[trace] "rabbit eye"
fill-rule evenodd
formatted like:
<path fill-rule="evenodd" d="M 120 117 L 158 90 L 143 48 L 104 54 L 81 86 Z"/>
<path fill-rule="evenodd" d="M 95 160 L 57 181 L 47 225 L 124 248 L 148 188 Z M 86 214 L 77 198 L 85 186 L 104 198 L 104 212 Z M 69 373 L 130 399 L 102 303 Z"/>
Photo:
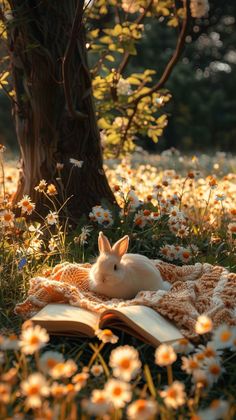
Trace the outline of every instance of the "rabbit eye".
<path fill-rule="evenodd" d="M 114 268 L 115 272 L 117 269 L 117 265 L 115 263 Z"/>

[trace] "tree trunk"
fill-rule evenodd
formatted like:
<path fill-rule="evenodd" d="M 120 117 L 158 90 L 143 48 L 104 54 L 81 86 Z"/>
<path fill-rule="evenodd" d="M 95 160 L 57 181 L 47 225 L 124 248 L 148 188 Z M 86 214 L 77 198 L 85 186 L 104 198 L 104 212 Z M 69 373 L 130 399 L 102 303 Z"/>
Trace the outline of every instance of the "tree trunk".
<path fill-rule="evenodd" d="M 67 74 L 63 75 L 62 64 L 64 55 L 72 36 L 72 26 L 78 5 L 84 4 L 79 0 L 34 0 L 28 1 L 10 0 L 14 17 L 9 34 L 9 46 L 16 99 L 13 109 L 17 136 L 20 147 L 22 165 L 18 188 L 14 199 L 16 203 L 24 194 L 28 194 L 36 204 L 38 211 L 45 213 L 46 206 L 42 201 L 42 196 L 33 189 L 43 179 L 57 186 L 58 196 L 61 202 L 70 196 L 67 207 L 70 220 L 77 221 L 81 215 L 90 211 L 92 206 L 100 203 L 103 198 L 114 204 L 114 197 L 103 170 L 102 153 L 99 132 L 97 126 L 92 94 L 90 77 L 87 64 L 84 29 L 82 23 L 77 30 L 76 35 L 68 64 Z M 70 157 L 83 162 L 81 169 L 70 162 Z M 65 165 L 59 174 L 57 168 L 57 162 Z"/>

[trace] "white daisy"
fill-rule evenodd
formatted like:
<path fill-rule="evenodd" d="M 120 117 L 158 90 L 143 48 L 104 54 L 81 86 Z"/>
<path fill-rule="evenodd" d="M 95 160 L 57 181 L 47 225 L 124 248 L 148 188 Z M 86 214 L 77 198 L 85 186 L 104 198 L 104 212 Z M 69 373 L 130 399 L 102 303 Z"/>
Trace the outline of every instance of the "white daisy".
<path fill-rule="evenodd" d="M 6 337 L 2 337 L 2 339 L 0 343 L 0 349 L 5 350 L 18 350 L 20 346 L 19 343 L 19 341 L 16 335 L 14 334 L 13 334 Z"/>
<path fill-rule="evenodd" d="M 111 401 L 110 401 L 106 391 L 102 390 L 94 389 L 96 390 L 93 390 L 91 395 L 90 400 L 84 400 L 82 406 L 83 404 L 83 408 L 87 411 L 87 413 L 93 416 L 97 416 L 102 417 L 109 413 L 112 410 L 113 406 Z"/>
<path fill-rule="evenodd" d="M 196 356 L 195 355 L 191 357 L 187 357 L 183 356 L 182 359 L 182 364 L 181 368 L 189 374 L 191 374 L 196 370 L 200 368 L 201 368 L 202 362 L 198 360 Z"/>
<path fill-rule="evenodd" d="M 229 326 L 225 324 L 223 324 L 218 327 L 218 328 L 214 330 L 212 338 L 212 341 L 217 349 L 223 349 L 232 347 L 233 343 L 236 338 L 236 329 Z"/>
<path fill-rule="evenodd" d="M 32 354 L 36 351 L 45 346 L 46 344 L 49 340 L 49 336 L 46 330 L 38 325 L 35 325 L 35 326 L 24 329 L 20 337 L 20 346 L 23 353 L 28 354 Z"/>
<path fill-rule="evenodd" d="M 3 226 L 10 227 L 14 226 L 14 222 L 15 216 L 13 212 L 9 210 L 3 210 L 5 211 L 1 212 L 0 217 L 1 223 Z"/>
<path fill-rule="evenodd" d="M 215 358 L 204 359 L 203 369 L 207 372 L 207 375 L 212 382 L 216 382 L 225 370 L 221 365 L 219 359 Z"/>
<path fill-rule="evenodd" d="M 45 351 L 41 356 L 39 360 L 39 367 L 41 371 L 45 374 L 50 374 L 51 370 L 59 363 L 63 363 L 64 362 L 64 358 L 62 354 L 56 351 Z"/>
<path fill-rule="evenodd" d="M 213 382 L 211 378 L 209 376 L 206 370 L 200 369 L 194 369 L 192 373 L 192 380 L 193 384 L 200 386 L 204 388 L 209 388 L 212 386 Z"/>
<path fill-rule="evenodd" d="M 24 381 L 22 381 L 21 386 L 22 394 L 27 397 L 26 398 L 26 403 L 27 407 L 32 408 L 37 408 L 41 407 L 42 403 L 42 397 L 47 396 L 48 396 L 50 391 L 47 383 L 45 378 L 42 374 L 38 373 L 33 373 Z"/>
<path fill-rule="evenodd" d="M 50 374 L 54 379 L 63 378 L 68 378 L 72 376 L 77 370 L 78 368 L 75 362 L 71 359 L 68 360 L 64 362 L 60 362 L 58 363 L 51 369 Z"/>
<path fill-rule="evenodd" d="M 177 340 L 176 342 L 172 343 L 172 346 L 175 352 L 178 353 L 187 354 L 191 353 L 194 349 L 194 346 L 190 343 L 188 339 L 184 338 Z"/>
<path fill-rule="evenodd" d="M 219 350 L 217 350 L 213 342 L 211 341 L 204 345 L 202 344 L 197 347 L 195 356 L 198 358 L 198 354 L 199 356 L 201 355 L 203 356 L 202 359 L 213 357 L 214 358 L 219 357 L 222 355 L 223 351 Z M 199 358 L 198 360 L 200 360 Z"/>
<path fill-rule="evenodd" d="M 116 379 L 109 379 L 105 385 L 104 389 L 108 397 L 113 404 L 116 408 L 121 408 L 125 406 L 132 398 L 132 393 L 130 384 L 127 383 Z"/>
<path fill-rule="evenodd" d="M 79 168 L 82 168 L 84 162 L 82 161 L 76 160 L 78 159 L 70 158 L 69 162 L 70 160 L 70 164 L 71 163 L 75 166 Z"/>
<path fill-rule="evenodd" d="M 102 366 L 103 365 L 97 364 L 96 364 L 92 366 L 90 370 L 93 376 L 97 377 L 103 374 L 104 370 Z"/>
<path fill-rule="evenodd" d="M 155 354 L 155 363 L 159 365 L 160 366 L 165 366 L 170 365 L 176 361 L 177 357 L 177 356 L 172 346 L 171 345 L 163 344 L 162 344 L 156 349 Z"/>
<path fill-rule="evenodd" d="M 127 409 L 127 414 L 129 419 L 134 420 L 149 420 L 154 417 L 157 413 L 158 407 L 156 401 L 142 399 L 138 399 L 130 404 Z"/>
<path fill-rule="evenodd" d="M 229 404 L 227 401 L 223 400 L 213 400 L 209 407 L 208 408 L 199 410 L 196 417 L 199 420 L 221 420 L 223 417 L 225 420 L 229 409 Z"/>
<path fill-rule="evenodd" d="M 48 215 L 46 216 L 46 220 L 49 225 L 53 225 L 57 223 L 58 221 L 58 214 L 55 212 L 50 211 Z"/>
<path fill-rule="evenodd" d="M 99 329 L 95 331 L 95 335 L 104 343 L 108 343 L 109 342 L 113 344 L 114 344 L 118 341 L 119 337 L 114 334 L 113 333 L 110 329 L 106 329 L 102 330 L 103 329 Z"/>
<path fill-rule="evenodd" d="M 199 316 L 195 325 L 195 330 L 197 334 L 205 334 L 211 331 L 213 326 L 212 320 L 207 316 L 203 314 Z"/>
<path fill-rule="evenodd" d="M 164 399 L 164 402 L 167 407 L 170 407 L 176 409 L 180 406 L 184 405 L 186 400 L 186 397 L 185 388 L 184 384 L 178 381 L 174 381 L 172 385 L 168 387 L 163 391 L 160 392 L 161 397 Z"/>
<path fill-rule="evenodd" d="M 113 370 L 113 375 L 125 381 L 129 381 L 135 377 L 136 377 L 141 367 L 141 363 L 139 359 L 139 355 L 137 350 L 133 347 L 128 345 L 118 347 L 111 352 L 109 364 Z"/>

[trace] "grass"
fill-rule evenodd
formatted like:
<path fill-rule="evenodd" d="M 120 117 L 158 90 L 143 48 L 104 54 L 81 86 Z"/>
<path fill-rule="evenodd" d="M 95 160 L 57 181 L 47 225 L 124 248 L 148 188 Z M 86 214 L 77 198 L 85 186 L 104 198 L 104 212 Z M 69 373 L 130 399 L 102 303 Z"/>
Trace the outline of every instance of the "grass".
<path fill-rule="evenodd" d="M 113 243 L 124 234 L 130 234 L 130 252 L 140 253 L 152 258 L 161 258 L 179 265 L 200 262 L 222 265 L 236 273 L 235 246 L 236 208 L 235 203 L 236 181 L 236 159 L 232 156 L 215 155 L 183 156 L 174 151 L 169 151 L 160 156 L 146 156 L 137 154 L 130 160 L 107 163 L 107 174 L 123 213 L 116 212 L 105 203 L 101 207 L 92 209 L 89 220 L 82 220 L 75 232 L 65 232 L 57 218 L 56 200 L 53 210 L 56 222 L 51 225 L 45 220 L 41 224 L 26 222 L 23 204 L 21 218 L 14 217 L 15 209 L 10 209 L 6 201 L 1 203 L 0 264 L 0 331 L 3 341 L 13 332 L 20 336 L 22 320 L 13 313 L 15 305 L 27 296 L 29 279 L 60 262 L 65 260 L 78 262 L 93 261 L 97 254 L 97 237 L 99 230 L 104 230 Z M 112 370 L 109 364 L 110 350 L 128 345 L 138 350 L 143 369 L 130 382 L 132 390 L 132 399 L 122 406 L 108 410 L 107 418 L 143 418 L 146 411 L 142 411 L 142 417 L 138 417 L 140 407 L 137 402 L 129 409 L 131 403 L 141 399 L 155 403 L 148 418 L 175 419 L 190 419 L 221 418 L 234 419 L 236 414 L 235 394 L 236 374 L 236 355 L 233 349 L 227 348 L 220 359 L 220 366 L 225 369 L 216 381 L 208 387 L 195 380 L 181 368 L 181 354 L 173 365 L 174 380 L 184 385 L 187 396 L 174 408 L 168 406 L 166 397 L 161 397 L 161 393 L 168 384 L 167 369 L 155 363 L 154 349 L 126 334 L 114 331 L 119 337 L 118 345 L 102 344 L 97 340 L 59 338 L 53 337 L 43 350 L 39 349 L 29 355 L 22 349 L 0 351 L 0 419 L 11 418 L 15 415 L 24 412 L 24 418 L 57 418 L 61 419 L 91 418 L 91 413 L 83 400 L 92 401 L 95 417 L 99 418 L 99 402 L 93 402 L 93 389 L 103 389 L 108 380 L 104 372 L 100 377 L 94 377 L 91 372 L 89 378 L 78 392 L 72 379 L 63 377 L 58 380 L 50 376 L 44 375 L 50 390 L 56 381 L 63 386 L 63 398 L 39 396 L 40 405 L 34 408 L 22 388 L 22 383 L 28 380 L 33 372 L 40 371 L 39 362 L 42 354 L 47 350 L 60 352 L 67 359 L 76 361 L 79 373 L 88 366 L 98 346 L 102 347 L 95 362 L 102 365 L 112 378 Z M 12 162 L 4 163 L 2 154 L 2 195 L 4 190 L 10 195 L 15 187 L 16 171 Z M 11 368 L 16 369 L 15 375 L 7 382 L 4 376 Z M 170 212 L 177 208 L 181 213 L 179 221 Z M 12 220 L 5 219 L 4 215 L 10 211 Z M 146 158 L 152 163 L 147 165 L 143 163 Z M 218 399 L 218 407 L 211 402 Z M 46 188 L 41 194 L 49 195 Z M 49 194 L 50 201 L 55 197 Z M 207 342 L 203 335 L 203 342 Z"/>

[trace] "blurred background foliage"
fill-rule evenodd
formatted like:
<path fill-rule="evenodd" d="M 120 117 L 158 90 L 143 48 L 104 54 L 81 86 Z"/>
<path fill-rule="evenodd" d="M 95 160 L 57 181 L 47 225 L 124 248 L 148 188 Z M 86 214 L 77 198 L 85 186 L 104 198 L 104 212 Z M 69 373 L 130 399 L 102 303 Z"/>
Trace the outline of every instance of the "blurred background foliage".
<path fill-rule="evenodd" d="M 179 62 L 175 68 L 165 87 L 169 90 L 173 99 L 166 105 L 165 110 L 168 116 L 168 124 L 158 142 L 154 143 L 151 139 L 145 136 L 137 139 L 138 144 L 150 151 L 160 151 L 166 148 L 175 147 L 185 151 L 199 151 L 220 150 L 236 152 L 236 127 L 235 123 L 236 107 L 235 89 L 236 81 L 235 67 L 236 63 L 236 26 L 235 22 L 236 10 L 236 4 L 234 0 L 223 2 L 219 0 L 210 0 L 210 12 L 206 18 L 192 20 L 184 52 Z M 142 73 L 146 69 L 153 69 L 157 72 L 152 76 L 154 82 L 158 80 L 175 47 L 178 29 L 159 24 L 163 17 L 150 20 L 145 26 L 144 34 L 137 46 L 137 55 L 132 56 L 122 77 L 127 77 L 132 73 Z M 11 105 L 9 100 L 1 89 L 0 94 L 0 143 L 4 143 L 13 151 L 17 150 L 16 138 L 11 113 Z M 113 17 L 108 14 L 103 19 L 94 21 L 94 26 L 100 27 L 109 26 L 109 20 Z M 0 53 L 2 57 L 7 53 L 3 49 Z"/>
<path fill-rule="evenodd" d="M 172 100 L 167 107 L 169 118 L 168 125 L 161 140 L 158 145 L 148 142 L 150 149 L 158 150 L 171 147 L 176 147 L 186 151 L 191 150 L 215 150 L 236 151 L 236 99 L 235 95 L 236 77 L 236 25 L 235 21 L 236 11 L 236 2 L 232 0 L 225 2 L 218 0 L 210 0 L 210 10 L 208 18 L 195 19 L 192 26 L 191 35 L 187 37 L 187 42 L 182 58 L 175 67 L 171 76 L 166 85 L 172 95 Z M 146 66 L 157 69 L 157 77 L 162 70 L 175 44 L 175 36 L 172 28 L 159 26 L 156 21 L 151 26 L 146 26 L 146 34 L 138 48 L 138 54 L 132 62 L 133 67 L 142 69 Z"/>

